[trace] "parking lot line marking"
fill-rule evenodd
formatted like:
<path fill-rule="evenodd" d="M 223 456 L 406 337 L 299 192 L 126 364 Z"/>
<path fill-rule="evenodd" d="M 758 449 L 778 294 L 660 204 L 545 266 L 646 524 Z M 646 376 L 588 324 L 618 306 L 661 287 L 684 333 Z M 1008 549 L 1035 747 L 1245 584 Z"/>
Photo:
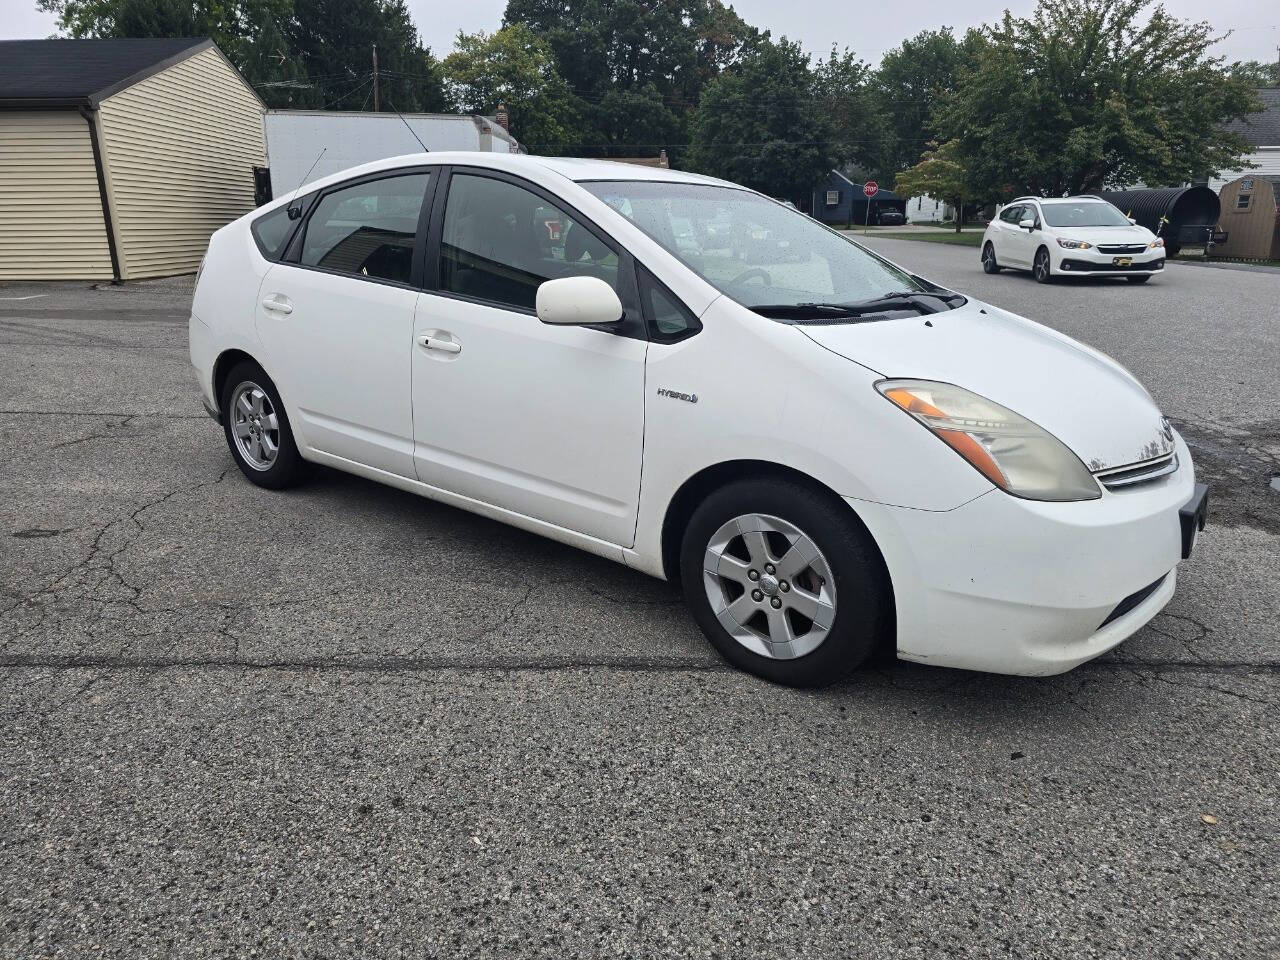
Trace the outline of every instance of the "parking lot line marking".
<path fill-rule="evenodd" d="M 47 295 L 41 294 L 39 295 L 32 295 L 16 297 L 0 297 L 0 301 L 23 301 L 37 299 L 47 297 Z"/>

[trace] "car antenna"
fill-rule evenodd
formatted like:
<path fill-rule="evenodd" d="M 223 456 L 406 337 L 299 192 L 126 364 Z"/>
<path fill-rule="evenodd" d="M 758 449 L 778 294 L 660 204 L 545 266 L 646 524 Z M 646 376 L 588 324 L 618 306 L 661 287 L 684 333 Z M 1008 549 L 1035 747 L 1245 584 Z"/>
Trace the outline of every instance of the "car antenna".
<path fill-rule="evenodd" d="M 290 220 L 297 220 L 301 215 L 301 210 L 292 206 L 302 186 L 307 182 L 308 178 L 328 148 L 324 146 L 295 189 L 287 205 L 287 215 Z"/>
<path fill-rule="evenodd" d="M 414 138 L 417 141 L 424 152 L 430 152 L 429 150 L 414 131 L 400 112 L 394 106 L 388 98 L 388 104 L 391 108 L 401 120 Z"/>

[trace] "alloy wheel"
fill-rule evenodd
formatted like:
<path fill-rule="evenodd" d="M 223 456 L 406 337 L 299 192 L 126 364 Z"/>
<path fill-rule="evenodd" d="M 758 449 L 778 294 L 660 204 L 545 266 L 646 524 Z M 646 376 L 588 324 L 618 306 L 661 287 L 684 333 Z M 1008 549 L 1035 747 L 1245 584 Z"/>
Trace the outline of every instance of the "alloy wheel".
<path fill-rule="evenodd" d="M 987 273 L 991 273 L 995 272 L 996 261 L 994 251 L 992 244 L 989 241 L 984 248 L 982 261 L 984 268 Z"/>
<path fill-rule="evenodd" d="M 756 654 L 773 659 L 795 659 L 815 651 L 827 637 L 836 616 L 836 592 L 828 561 L 811 537 L 794 525 L 775 516 L 752 513 L 736 517 L 722 525 L 709 540 L 704 556 L 703 582 L 712 611 L 723 628 L 740 644 Z"/>
<path fill-rule="evenodd" d="M 232 418 L 232 432 L 238 451 L 245 462 L 256 470 L 265 472 L 273 467 L 279 453 L 280 435 L 279 419 L 269 395 L 256 383 L 246 381 L 239 384 L 233 392 L 229 406 Z"/>
<path fill-rule="evenodd" d="M 1035 279 L 1040 282 L 1045 282 L 1049 277 L 1050 270 L 1048 252 L 1041 250 L 1036 257 L 1034 265 Z"/>

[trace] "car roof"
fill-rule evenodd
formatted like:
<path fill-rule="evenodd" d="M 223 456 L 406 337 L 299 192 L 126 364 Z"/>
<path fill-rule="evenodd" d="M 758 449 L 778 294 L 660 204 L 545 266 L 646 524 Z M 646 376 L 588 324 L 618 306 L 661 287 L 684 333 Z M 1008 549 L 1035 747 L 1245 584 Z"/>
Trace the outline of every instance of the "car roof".
<path fill-rule="evenodd" d="M 483 167 L 515 174 L 552 173 L 578 183 L 597 181 L 643 181 L 714 185 L 746 190 L 740 185 L 689 172 L 609 160 L 548 157 L 475 151 L 443 151 L 409 154 L 379 159 L 309 181 L 292 192 L 321 188 L 352 178 L 391 169 L 415 166 L 453 164 Z"/>

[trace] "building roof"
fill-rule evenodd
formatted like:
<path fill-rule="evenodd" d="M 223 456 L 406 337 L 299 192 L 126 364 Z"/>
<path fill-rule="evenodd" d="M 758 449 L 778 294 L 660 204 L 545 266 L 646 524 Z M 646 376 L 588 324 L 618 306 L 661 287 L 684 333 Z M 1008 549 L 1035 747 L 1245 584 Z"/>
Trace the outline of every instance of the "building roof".
<path fill-rule="evenodd" d="M 1227 124 L 1226 129 L 1231 132 L 1241 134 L 1255 148 L 1280 146 L 1280 87 L 1264 87 L 1257 90 L 1259 96 L 1263 103 L 1263 110 Z"/>
<path fill-rule="evenodd" d="M 0 107 L 68 107 L 91 105 L 214 44 L 208 38 L 138 38 L 134 39 L 61 39 L 0 41 Z"/>

